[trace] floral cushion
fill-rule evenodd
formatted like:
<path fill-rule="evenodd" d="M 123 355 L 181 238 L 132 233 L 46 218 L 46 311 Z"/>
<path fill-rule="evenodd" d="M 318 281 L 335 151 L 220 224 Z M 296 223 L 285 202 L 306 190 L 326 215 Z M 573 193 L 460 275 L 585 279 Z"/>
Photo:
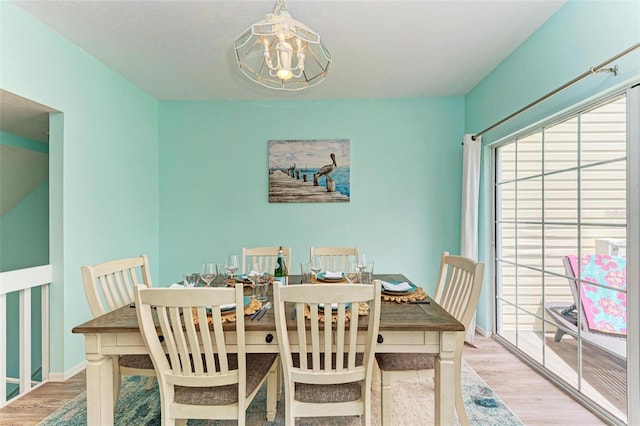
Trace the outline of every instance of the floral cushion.
<path fill-rule="evenodd" d="M 621 257 L 596 254 L 594 255 L 586 255 L 581 258 L 579 270 L 576 256 L 568 256 L 574 275 L 585 281 L 580 283 L 580 294 L 583 310 L 590 330 L 610 334 L 627 335 L 626 318 L 626 259 Z M 610 288 L 601 287 L 590 283 L 596 283 Z"/>

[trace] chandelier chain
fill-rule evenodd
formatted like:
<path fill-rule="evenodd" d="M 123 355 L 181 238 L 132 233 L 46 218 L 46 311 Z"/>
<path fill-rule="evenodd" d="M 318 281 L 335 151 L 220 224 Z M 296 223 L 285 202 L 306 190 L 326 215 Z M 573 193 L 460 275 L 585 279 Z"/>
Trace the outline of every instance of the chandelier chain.
<path fill-rule="evenodd" d="M 279 16 L 281 12 L 282 11 L 287 9 L 285 2 L 285 0 L 277 0 L 276 4 L 274 8 L 274 15 Z"/>

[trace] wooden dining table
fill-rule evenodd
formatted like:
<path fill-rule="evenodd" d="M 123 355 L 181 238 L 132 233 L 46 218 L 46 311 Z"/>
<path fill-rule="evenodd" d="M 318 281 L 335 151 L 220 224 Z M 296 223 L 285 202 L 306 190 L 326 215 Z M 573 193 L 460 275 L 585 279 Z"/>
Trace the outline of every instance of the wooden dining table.
<path fill-rule="evenodd" d="M 436 353 L 434 413 L 435 425 L 452 425 L 454 421 L 454 357 L 456 334 L 465 332 L 465 327 L 428 296 L 428 303 L 414 304 L 383 301 L 381 306 L 379 332 L 376 351 L 381 352 Z M 130 354 L 149 354 L 139 330 L 135 308 L 126 305 L 72 328 L 72 333 L 85 334 L 87 415 L 87 425 L 112 425 L 114 420 L 113 391 L 113 382 L 118 366 L 111 362 L 115 355 Z M 279 348 L 276 333 L 274 313 L 271 308 L 260 321 L 245 320 L 246 352 L 251 353 L 279 352 Z M 401 274 L 374 275 L 374 279 L 387 281 L 410 281 Z M 364 345 L 366 318 L 361 317 L 359 326 L 362 330 L 358 340 Z M 290 286 L 300 281 L 300 276 L 289 276 Z M 286 316 L 293 322 L 292 312 Z M 233 324 L 228 324 L 229 329 L 233 329 Z"/>

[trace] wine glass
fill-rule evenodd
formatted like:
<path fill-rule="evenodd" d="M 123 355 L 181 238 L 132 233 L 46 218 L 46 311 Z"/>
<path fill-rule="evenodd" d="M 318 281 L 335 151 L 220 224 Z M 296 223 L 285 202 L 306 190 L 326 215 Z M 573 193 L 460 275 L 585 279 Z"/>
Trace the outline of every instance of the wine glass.
<path fill-rule="evenodd" d="M 221 287 L 225 287 L 227 284 L 227 276 L 225 268 L 225 264 L 216 264 L 216 266 L 218 277 L 218 283 L 217 285 Z"/>
<path fill-rule="evenodd" d="M 359 282 L 364 282 L 362 279 L 362 274 L 366 268 L 367 266 L 367 262 L 366 255 L 363 253 L 357 257 L 355 265 L 355 268 L 357 272 Z"/>
<path fill-rule="evenodd" d="M 322 260 L 320 256 L 313 256 L 311 259 L 310 264 L 310 268 L 316 278 L 317 278 L 317 273 L 321 270 Z"/>
<path fill-rule="evenodd" d="M 202 266 L 202 271 L 200 275 L 201 279 L 205 282 L 207 287 L 209 287 L 211 283 L 215 278 L 217 274 L 216 267 L 215 263 L 208 262 L 204 262 Z"/>
<path fill-rule="evenodd" d="M 256 292 L 258 281 L 259 280 L 261 276 L 261 272 L 259 266 L 257 262 L 253 261 L 250 265 L 249 269 L 247 272 L 247 277 L 251 282 L 253 284 L 254 290 L 254 296 L 258 296 Z"/>
<path fill-rule="evenodd" d="M 185 274 L 184 277 L 183 284 L 184 282 L 184 287 L 190 288 L 195 287 L 197 287 L 200 278 L 200 274 L 196 273 L 193 273 L 189 274 Z"/>
<path fill-rule="evenodd" d="M 235 273 L 238 269 L 238 260 L 237 255 L 229 255 L 227 259 L 227 261 L 225 265 L 225 268 L 229 275 L 233 278 Z"/>

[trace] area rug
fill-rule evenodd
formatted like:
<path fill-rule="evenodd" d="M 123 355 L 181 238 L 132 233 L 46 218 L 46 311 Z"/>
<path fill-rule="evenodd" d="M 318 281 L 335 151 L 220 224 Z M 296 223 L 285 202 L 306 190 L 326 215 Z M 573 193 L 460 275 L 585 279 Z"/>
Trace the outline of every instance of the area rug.
<path fill-rule="evenodd" d="M 462 377 L 465 406 L 472 425 L 494 425 L 507 426 L 523 424 L 477 374 L 463 361 Z M 433 379 L 414 379 L 394 382 L 392 386 L 392 424 L 406 426 L 433 425 Z M 125 426 L 160 425 L 160 403 L 157 382 L 151 390 L 145 390 L 146 377 L 125 377 L 122 382 L 119 401 L 115 411 L 115 424 Z M 60 425 L 69 426 L 86 426 L 86 396 L 84 392 L 38 424 L 44 426 Z M 284 425 L 284 400 L 279 403 L 275 421 L 270 423 L 265 420 L 266 390 L 263 386 L 247 411 L 247 425 Z M 298 420 L 297 425 L 360 425 L 358 417 L 338 417 L 336 418 L 307 418 Z M 373 415 L 372 424 L 380 425 L 380 390 L 373 390 Z M 189 420 L 188 425 L 206 426 L 215 425 L 223 426 L 236 424 L 236 421 L 213 421 Z"/>

